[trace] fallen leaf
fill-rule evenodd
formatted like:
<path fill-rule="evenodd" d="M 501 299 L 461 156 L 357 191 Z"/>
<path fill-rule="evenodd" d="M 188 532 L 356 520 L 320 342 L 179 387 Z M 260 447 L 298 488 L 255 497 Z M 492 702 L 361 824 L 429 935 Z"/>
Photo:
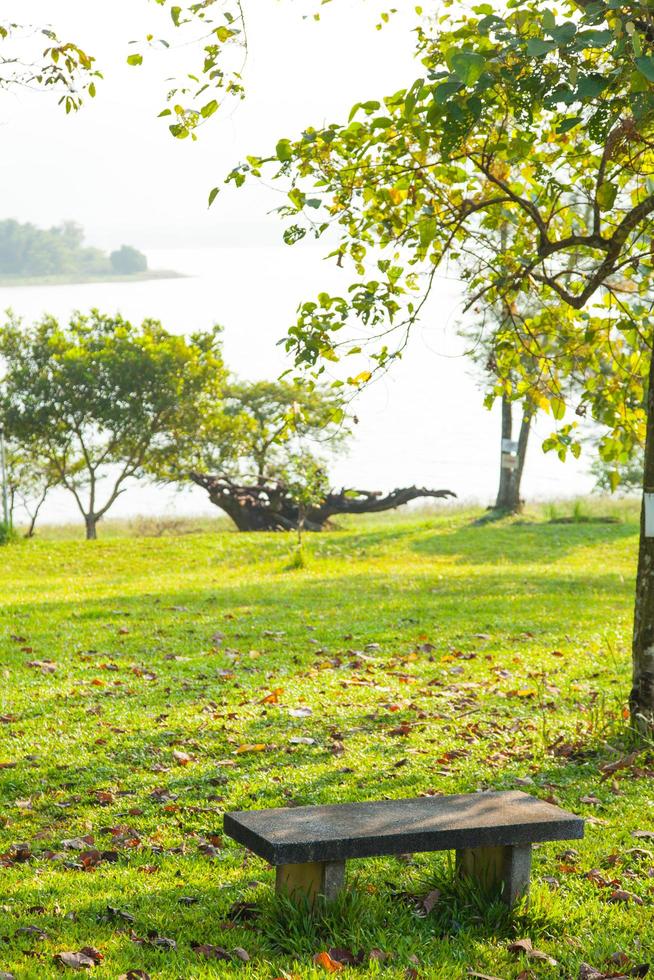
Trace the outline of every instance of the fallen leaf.
<path fill-rule="evenodd" d="M 203 944 L 191 944 L 191 947 L 196 954 L 204 956 L 206 959 L 223 960 L 230 960 L 231 958 L 227 950 L 219 946 L 205 943 Z"/>
<path fill-rule="evenodd" d="M 264 751 L 266 747 L 265 743 L 248 744 L 241 744 L 236 750 L 236 754 L 240 754 L 256 752 Z"/>
<path fill-rule="evenodd" d="M 385 962 L 389 958 L 389 954 L 378 948 L 372 948 L 369 953 L 369 960 L 377 962 Z"/>
<path fill-rule="evenodd" d="M 364 953 L 354 954 L 347 948 L 331 948 L 327 951 L 330 958 L 343 966 L 357 966 L 362 964 L 365 958 Z"/>
<path fill-rule="evenodd" d="M 177 950 L 177 944 L 175 940 L 165 937 L 156 936 L 156 937 L 150 940 L 150 944 L 156 948 L 166 950 Z"/>
<path fill-rule="evenodd" d="M 173 757 L 176 762 L 181 766 L 186 766 L 192 761 L 192 757 L 187 753 L 180 750 L 173 750 Z"/>
<path fill-rule="evenodd" d="M 80 837 L 68 839 L 63 839 L 61 842 L 61 847 L 66 850 L 78 850 L 83 851 L 88 849 L 90 845 L 94 845 L 94 839 L 92 835 L 87 835 L 84 837 Z"/>
<path fill-rule="evenodd" d="M 92 959 L 96 964 L 100 963 L 104 959 L 104 955 L 99 950 L 94 947 L 90 946 L 86 946 L 81 948 L 79 952 L 84 955 Z"/>
<path fill-rule="evenodd" d="M 438 889 L 434 889 L 427 894 L 422 900 L 422 907 L 427 915 L 430 913 L 439 901 L 441 896 L 441 891 Z"/>
<path fill-rule="evenodd" d="M 46 660 L 35 660 L 27 662 L 27 666 L 41 670 L 43 674 L 53 673 L 57 670 L 57 665 L 54 661 Z"/>
<path fill-rule="evenodd" d="M 313 962 L 317 965 L 323 968 L 326 972 L 333 973 L 342 971 L 344 968 L 341 963 L 331 957 L 327 951 L 323 951 L 313 956 Z"/>
<path fill-rule="evenodd" d="M 524 938 L 511 943 L 507 946 L 507 950 L 512 953 L 525 955 L 529 958 L 548 963 L 549 965 L 556 966 L 558 962 L 547 954 L 537 949 L 533 948 L 532 941 L 528 938 Z"/>
<path fill-rule="evenodd" d="M 283 688 L 274 688 L 271 692 L 258 702 L 260 704 L 277 704 L 279 701 L 281 695 L 283 694 L 284 690 Z"/>
<path fill-rule="evenodd" d="M 56 954 L 54 957 L 55 962 L 68 968 L 77 970 L 93 968 L 96 964 L 95 959 L 80 951 L 81 952 L 64 952 Z"/>
<path fill-rule="evenodd" d="M 644 904 L 643 899 L 639 896 L 623 889 L 618 888 L 613 891 L 607 901 L 614 903 L 634 903 L 640 905 Z"/>

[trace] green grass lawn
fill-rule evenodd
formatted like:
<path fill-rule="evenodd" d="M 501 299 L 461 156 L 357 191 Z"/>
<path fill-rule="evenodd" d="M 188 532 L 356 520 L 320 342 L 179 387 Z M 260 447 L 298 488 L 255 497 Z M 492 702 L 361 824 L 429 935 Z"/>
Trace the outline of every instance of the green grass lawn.
<path fill-rule="evenodd" d="M 94 543 L 44 538 L 1 549 L 0 614 L 2 837 L 0 868 L 0 968 L 20 978 L 47 978 L 67 972 L 53 957 L 92 946 L 105 957 L 93 972 L 111 978 L 139 970 L 153 978 L 326 976 L 313 957 L 334 947 L 367 954 L 351 976 L 462 978 L 468 976 L 577 978 L 583 961 L 614 975 L 654 958 L 654 803 L 649 752 L 607 779 L 600 768 L 631 751 L 623 715 L 630 677 L 629 651 L 637 532 L 632 510 L 615 525 L 519 523 L 471 527 L 471 514 L 457 511 L 362 522 L 308 540 L 306 569 L 288 571 L 291 542 L 287 536 L 202 533 L 163 537 L 109 537 Z M 221 834 L 224 810 L 461 792 L 521 788 L 584 815 L 589 820 L 585 841 L 537 847 L 531 903 L 509 917 L 497 901 L 455 881 L 449 855 L 419 855 L 349 863 L 345 899 L 309 917 L 274 898 L 272 870 Z M 526 937 L 557 964 L 510 952 L 509 943 Z M 207 958 L 196 944 L 225 948 L 230 959 Z M 428 915 L 420 899 L 437 888 L 442 893 Z"/>

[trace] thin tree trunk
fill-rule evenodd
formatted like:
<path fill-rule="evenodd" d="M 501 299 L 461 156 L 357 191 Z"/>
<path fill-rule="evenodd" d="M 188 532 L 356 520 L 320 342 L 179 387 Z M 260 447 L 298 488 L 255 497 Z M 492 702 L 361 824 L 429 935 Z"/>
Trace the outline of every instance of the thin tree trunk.
<path fill-rule="evenodd" d="M 639 556 L 637 572 L 632 655 L 633 663 L 633 685 L 630 697 L 631 718 L 634 728 L 642 734 L 651 735 L 654 730 L 654 536 L 646 537 L 645 504 L 645 495 L 654 493 L 654 355 L 651 360 L 647 401 L 647 424 L 643 484 L 643 499 L 641 508 Z"/>
<path fill-rule="evenodd" d="M 43 504 L 44 504 L 46 498 L 49 490 L 49 487 L 42 495 L 32 512 L 27 512 L 30 519 L 29 527 L 25 535 L 26 538 L 32 538 L 35 533 L 35 529 L 39 513 Z"/>
<path fill-rule="evenodd" d="M 86 540 L 97 540 L 97 518 L 95 514 L 91 513 L 89 514 L 85 514 Z"/>
<path fill-rule="evenodd" d="M 523 406 L 523 413 L 518 440 L 517 452 L 514 466 L 507 466 L 507 456 L 501 448 L 501 459 L 500 480 L 494 510 L 510 513 L 518 513 L 522 507 L 522 502 L 520 496 L 521 483 L 525 462 L 531 423 L 531 415 L 528 406 Z M 501 447 L 505 440 L 512 440 L 513 424 L 512 402 L 508 398 L 502 397 L 502 416 Z"/>

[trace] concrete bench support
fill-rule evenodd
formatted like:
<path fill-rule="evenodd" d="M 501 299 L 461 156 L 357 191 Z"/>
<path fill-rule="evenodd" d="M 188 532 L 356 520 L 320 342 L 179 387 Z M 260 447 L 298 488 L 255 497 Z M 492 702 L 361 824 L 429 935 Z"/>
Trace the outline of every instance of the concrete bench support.
<path fill-rule="evenodd" d="M 333 900 L 342 889 L 345 879 L 345 861 L 340 861 L 279 865 L 276 869 L 276 892 L 294 899 L 305 900 L 312 906 L 318 896 L 322 896 L 329 901 Z"/>
<path fill-rule="evenodd" d="M 456 867 L 458 874 L 479 883 L 485 889 L 501 888 L 502 900 L 510 907 L 522 898 L 528 896 L 530 880 L 532 849 L 531 845 L 485 847 L 461 849 L 456 851 Z"/>

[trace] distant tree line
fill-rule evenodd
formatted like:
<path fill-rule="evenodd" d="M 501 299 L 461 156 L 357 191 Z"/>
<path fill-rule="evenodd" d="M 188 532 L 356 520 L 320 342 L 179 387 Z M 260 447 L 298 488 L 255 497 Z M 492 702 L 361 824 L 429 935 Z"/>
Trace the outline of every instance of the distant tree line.
<path fill-rule="evenodd" d="M 27 534 L 32 535 L 44 501 L 55 486 L 72 496 L 83 520 L 88 540 L 96 538 L 98 525 L 134 479 L 181 485 L 193 482 L 207 490 L 211 501 L 232 517 L 240 530 L 320 530 L 333 514 L 390 509 L 421 496 L 451 496 L 450 492 L 405 487 L 385 497 L 372 491 L 330 491 L 325 457 L 340 450 L 350 434 L 341 397 L 333 389 L 284 381 L 243 382 L 231 377 L 224 363 L 220 327 L 186 337 L 170 333 L 156 320 L 146 320 L 140 325 L 93 310 L 87 316 L 76 312 L 65 325 L 48 315 L 29 327 L 13 315 L 0 329 L 0 420 L 6 443 L 6 488 L 11 520 L 21 511 L 27 519 Z"/>
<path fill-rule="evenodd" d="M 0 221 L 0 276 L 13 277 L 38 277 L 56 275 L 78 275 L 82 277 L 113 275 L 129 275 L 147 271 L 147 259 L 141 252 L 130 246 L 124 245 L 108 255 L 100 249 L 84 245 L 84 230 L 77 223 L 68 221 L 48 229 L 41 229 L 30 223 L 21 223 L 12 219 Z"/>

